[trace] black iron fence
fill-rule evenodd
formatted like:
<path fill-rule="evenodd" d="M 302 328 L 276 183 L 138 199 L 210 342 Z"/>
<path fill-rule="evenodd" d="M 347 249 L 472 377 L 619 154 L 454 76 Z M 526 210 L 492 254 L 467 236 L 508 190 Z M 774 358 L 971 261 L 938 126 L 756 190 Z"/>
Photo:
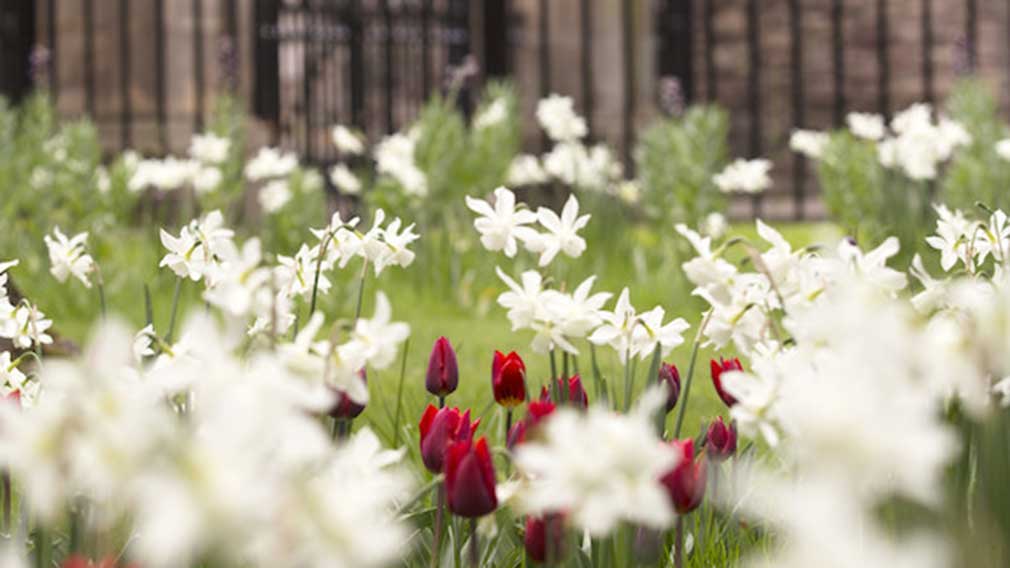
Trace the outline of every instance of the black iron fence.
<path fill-rule="evenodd" d="M 620 83 L 619 135 L 613 140 L 629 167 L 636 125 L 652 93 L 643 97 L 641 80 L 643 60 L 655 78 L 675 78 L 680 102 L 711 101 L 726 104 L 735 113 L 732 141 L 736 154 L 781 156 L 788 137 L 770 133 L 770 123 L 785 120 L 790 128 L 840 126 L 856 95 L 875 90 L 877 110 L 888 116 L 898 100 L 893 87 L 914 75 L 922 87 L 916 97 L 930 102 L 937 98 L 939 66 L 936 47 L 938 23 L 947 31 L 951 18 L 963 23 L 956 66 L 974 71 L 979 59 L 980 0 L 901 0 L 900 9 L 917 4 L 918 21 L 893 22 L 897 0 L 626 0 L 604 5 L 601 0 L 225 0 L 24 0 L 0 5 L 0 93 L 18 98 L 35 82 L 44 81 L 64 113 L 89 113 L 98 123 L 110 147 L 165 151 L 204 126 L 214 93 L 235 87 L 248 96 L 251 110 L 268 124 L 274 140 L 322 163 L 332 158 L 327 129 L 336 122 L 354 124 L 375 136 L 399 128 L 414 118 L 427 94 L 443 88 L 447 70 L 463 64 L 470 53 L 479 56 L 483 77 L 514 75 L 522 52 L 534 52 L 535 71 L 520 75 L 537 83 L 526 90 L 543 96 L 556 90 L 560 73 L 579 75 L 574 95 L 595 137 L 604 96 L 614 97 L 614 89 L 600 90 L 601 79 Z M 808 164 L 800 157 L 777 159 L 777 186 L 788 192 L 793 218 L 803 218 L 813 189 Z M 870 26 L 876 61 L 852 62 L 850 40 L 853 12 L 874 13 Z M 919 68 L 893 68 L 896 36 L 906 50 L 912 22 L 918 29 Z M 1005 57 L 999 80 L 1010 78 L 1010 8 L 1003 8 L 1005 21 L 984 23 L 1000 30 Z M 815 97 L 822 108 L 825 88 L 829 89 L 829 124 L 812 112 Z M 563 32 L 579 49 L 561 56 L 552 47 Z M 621 36 L 618 45 L 596 41 L 605 25 Z M 604 69 L 595 63 L 604 54 L 621 65 Z M 830 68 L 829 80 L 811 79 L 813 69 Z M 769 77 L 782 69 L 786 59 L 786 80 L 771 84 Z M 982 0 L 985 11 L 1008 3 Z M 865 70 L 854 67 L 872 67 L 876 76 L 867 84 Z M 753 212 L 762 213 L 763 197 L 754 198 Z M 724 19 L 739 27 L 728 34 Z M 721 56 L 732 42 L 734 57 Z M 827 31 L 812 36 L 814 23 Z M 656 98 L 671 94 L 657 88 Z"/>

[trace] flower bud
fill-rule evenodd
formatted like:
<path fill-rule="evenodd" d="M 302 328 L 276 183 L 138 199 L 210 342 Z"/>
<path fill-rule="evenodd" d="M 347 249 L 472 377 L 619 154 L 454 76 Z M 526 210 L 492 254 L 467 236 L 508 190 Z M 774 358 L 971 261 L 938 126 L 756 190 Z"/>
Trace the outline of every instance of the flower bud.
<path fill-rule="evenodd" d="M 575 406 L 583 409 L 588 407 L 588 397 L 581 380 L 580 376 L 577 374 L 566 380 L 562 378 L 557 378 L 555 384 L 560 392 L 567 387 L 567 402 Z M 542 387 L 540 401 L 559 402 L 561 401 L 553 401 L 550 393 L 546 387 Z"/>
<path fill-rule="evenodd" d="M 337 400 L 328 412 L 329 416 L 335 419 L 353 419 L 360 415 L 365 408 L 365 405 L 354 402 L 345 391 L 333 388 L 332 391 L 336 394 Z M 367 375 L 364 367 L 358 373 L 362 380 L 367 385 Z"/>
<path fill-rule="evenodd" d="M 547 514 L 542 517 L 528 516 L 525 525 L 524 545 L 526 552 L 532 560 L 538 563 L 544 563 L 549 561 L 553 564 L 562 562 L 565 549 L 564 515 L 556 514 Z"/>
<path fill-rule="evenodd" d="M 681 459 L 676 466 L 662 477 L 661 481 L 666 488 L 671 503 L 677 513 L 682 515 L 691 512 L 701 504 L 705 491 L 707 472 L 706 462 L 704 456 L 698 461 L 694 461 L 694 444 L 692 439 L 686 439 L 669 442 L 680 450 L 682 455 Z"/>
<path fill-rule="evenodd" d="M 426 378 L 426 389 L 433 395 L 443 397 L 455 391 L 458 385 L 458 367 L 456 355 L 449 341 L 444 336 L 437 339 L 430 354 Z"/>
<path fill-rule="evenodd" d="M 424 413 L 419 424 L 420 436 L 420 447 L 422 459 L 426 467 L 433 473 L 442 473 L 444 465 L 445 455 L 449 446 L 454 443 L 461 440 L 470 440 L 480 420 L 471 423 L 469 410 L 461 414 L 458 408 L 447 408 L 438 409 L 434 406 L 429 404 Z"/>
<path fill-rule="evenodd" d="M 525 399 L 525 385 L 526 369 L 521 357 L 513 351 L 506 355 L 497 350 L 494 355 L 492 370 L 492 385 L 495 401 L 499 404 L 510 409 L 522 403 Z"/>
<path fill-rule="evenodd" d="M 494 468 L 488 448 L 486 438 L 482 437 L 475 443 L 468 437 L 450 445 L 445 456 L 445 483 L 448 507 L 451 512 L 462 517 L 473 518 L 492 513 L 497 507 L 496 484 Z"/>
<path fill-rule="evenodd" d="M 679 398 L 681 387 L 681 380 L 678 368 L 672 364 L 664 363 L 659 366 L 658 379 L 661 384 L 665 385 L 667 394 L 667 399 L 665 407 L 666 414 L 669 413 L 675 406 Z"/>
<path fill-rule="evenodd" d="M 528 406 L 526 418 L 517 422 L 511 427 L 507 435 L 506 446 L 509 450 L 522 443 L 526 440 L 527 432 L 533 429 L 555 410 L 556 406 L 550 401 L 549 398 L 530 402 Z M 541 395 L 546 396 L 546 388 Z"/>
<path fill-rule="evenodd" d="M 735 422 L 728 426 L 724 423 L 722 417 L 719 417 L 711 423 L 707 431 L 706 438 L 706 453 L 713 461 L 720 462 L 724 461 L 730 457 L 735 453 L 737 446 L 737 435 Z"/>
<path fill-rule="evenodd" d="M 736 399 L 724 390 L 721 377 L 724 372 L 731 371 L 742 371 L 743 367 L 739 359 L 735 358 L 726 360 L 720 357 L 719 361 L 710 360 L 711 373 L 712 379 L 716 392 L 725 404 L 730 407 L 736 404 Z"/>

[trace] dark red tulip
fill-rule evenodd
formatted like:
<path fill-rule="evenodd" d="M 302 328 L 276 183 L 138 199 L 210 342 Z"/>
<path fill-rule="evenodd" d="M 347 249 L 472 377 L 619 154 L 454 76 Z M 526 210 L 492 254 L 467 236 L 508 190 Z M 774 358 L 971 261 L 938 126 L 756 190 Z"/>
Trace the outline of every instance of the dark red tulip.
<path fill-rule="evenodd" d="M 430 471 L 437 474 L 443 471 L 445 456 L 449 446 L 454 443 L 461 440 L 470 440 L 479 423 L 479 419 L 471 424 L 469 410 L 461 414 L 458 408 L 447 408 L 438 409 L 430 403 L 422 416 L 419 426 L 420 434 L 420 448 L 423 462 Z"/>
<path fill-rule="evenodd" d="M 445 457 L 445 483 L 448 507 L 454 514 L 469 518 L 479 517 L 493 512 L 497 507 L 495 476 L 494 468 L 486 440 L 483 436 L 474 443 L 468 437 L 450 445 Z"/>
<path fill-rule="evenodd" d="M 426 377 L 426 389 L 432 394 L 440 397 L 444 397 L 455 391 L 458 385 L 458 367 L 456 355 L 449 341 L 444 337 L 439 337 L 436 341 L 431 352 Z"/>
<path fill-rule="evenodd" d="M 660 383 L 665 385 L 667 389 L 667 399 L 665 409 L 668 414 L 674 408 L 679 398 L 681 387 L 681 380 L 678 368 L 672 364 L 663 363 L 659 367 L 658 378 Z"/>
<path fill-rule="evenodd" d="M 525 401 L 526 393 L 525 381 L 526 369 L 523 361 L 519 355 L 513 351 L 506 355 L 497 350 L 494 355 L 492 370 L 492 385 L 495 401 L 505 407 L 511 409 Z"/>
<path fill-rule="evenodd" d="M 335 419 L 353 419 L 360 415 L 365 408 L 365 405 L 354 402 L 344 391 L 337 389 L 333 389 L 337 397 L 337 400 L 329 412 L 329 416 Z M 358 373 L 367 386 L 367 376 L 366 371 L 363 367 Z"/>
<path fill-rule="evenodd" d="M 696 462 L 694 458 L 694 447 L 693 438 L 669 442 L 674 446 L 681 450 L 682 458 L 674 468 L 662 477 L 661 481 L 666 488 L 670 501 L 677 513 L 682 515 L 691 512 L 701 504 L 705 492 L 707 467 L 704 455 Z"/>
<path fill-rule="evenodd" d="M 588 408 L 588 397 L 581 380 L 580 376 L 577 374 L 566 380 L 562 378 L 556 378 L 556 385 L 559 391 L 566 388 L 567 382 L 567 402 L 577 407 Z M 545 386 L 541 389 L 540 401 L 552 401 L 551 394 Z"/>
<path fill-rule="evenodd" d="M 720 357 L 719 361 L 711 360 L 710 363 L 712 380 L 718 395 L 726 405 L 731 407 L 736 404 L 737 400 L 724 390 L 721 378 L 723 373 L 729 371 L 742 371 L 743 369 L 741 362 L 738 358 L 724 359 Z"/>
<path fill-rule="evenodd" d="M 725 461 L 735 453 L 737 446 L 737 435 L 735 422 L 728 426 L 724 423 L 722 417 L 719 417 L 711 423 L 707 431 L 706 440 L 706 452 L 714 461 L 719 462 Z"/>
<path fill-rule="evenodd" d="M 542 517 L 527 516 L 525 528 L 524 543 L 526 552 L 532 560 L 538 563 L 544 563 L 549 559 L 553 563 L 563 559 L 565 548 L 564 516 L 560 514 L 548 514 Z"/>

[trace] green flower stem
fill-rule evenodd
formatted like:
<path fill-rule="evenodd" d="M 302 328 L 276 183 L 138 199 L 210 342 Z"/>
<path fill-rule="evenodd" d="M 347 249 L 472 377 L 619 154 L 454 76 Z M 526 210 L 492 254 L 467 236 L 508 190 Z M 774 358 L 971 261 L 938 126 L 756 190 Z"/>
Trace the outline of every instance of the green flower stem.
<path fill-rule="evenodd" d="M 684 387 L 683 397 L 679 402 L 680 404 L 673 434 L 673 439 L 679 439 L 680 434 L 688 403 L 691 387 L 702 335 L 714 311 L 710 309 L 706 314 L 700 325 L 695 338 Z"/>

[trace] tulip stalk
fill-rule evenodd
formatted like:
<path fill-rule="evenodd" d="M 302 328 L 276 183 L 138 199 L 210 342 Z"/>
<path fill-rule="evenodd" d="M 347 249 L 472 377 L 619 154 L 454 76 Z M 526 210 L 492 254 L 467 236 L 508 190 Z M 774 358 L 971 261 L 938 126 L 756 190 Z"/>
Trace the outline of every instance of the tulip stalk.
<path fill-rule="evenodd" d="M 469 556 L 470 556 L 469 560 L 471 568 L 477 568 L 480 566 L 479 545 L 479 537 L 477 529 L 477 517 L 471 517 L 469 521 L 470 537 Z"/>
<path fill-rule="evenodd" d="M 436 500 L 437 500 L 436 509 L 435 522 L 433 530 L 433 537 L 431 559 L 431 568 L 437 568 L 440 556 L 440 547 L 442 536 L 444 520 L 445 492 L 445 485 L 443 481 L 437 483 Z"/>
<path fill-rule="evenodd" d="M 679 515 L 676 520 L 675 524 L 674 565 L 675 568 L 683 568 L 683 555 L 684 539 L 683 516 Z"/>

